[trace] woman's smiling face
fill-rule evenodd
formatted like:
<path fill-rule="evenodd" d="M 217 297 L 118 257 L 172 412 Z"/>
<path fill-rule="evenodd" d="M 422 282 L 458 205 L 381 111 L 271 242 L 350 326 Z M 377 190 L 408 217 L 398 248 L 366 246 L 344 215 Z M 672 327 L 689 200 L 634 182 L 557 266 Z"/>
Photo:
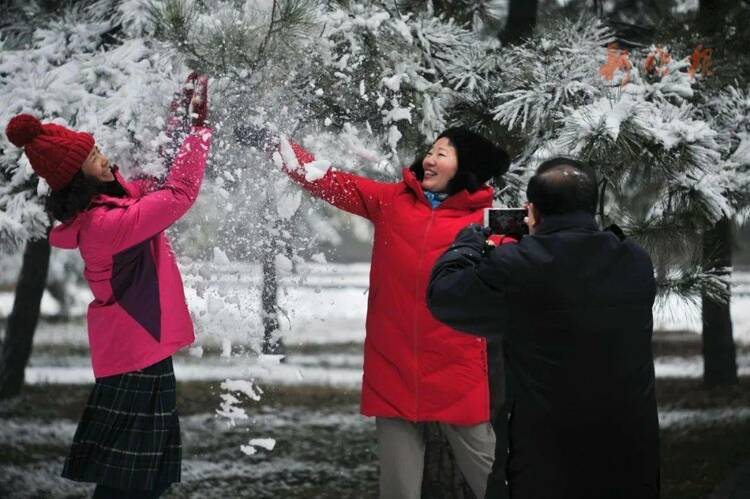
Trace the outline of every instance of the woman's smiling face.
<path fill-rule="evenodd" d="M 422 164 L 424 172 L 424 176 L 421 185 L 424 190 L 439 193 L 446 192 L 449 182 L 455 175 L 458 169 L 458 159 L 456 150 L 447 137 L 443 137 L 434 142 L 432 146 L 424 158 Z"/>
<path fill-rule="evenodd" d="M 103 182 L 107 182 L 115 180 L 114 174 L 112 172 L 108 159 L 99 151 L 98 147 L 95 146 L 83 164 L 81 168 L 84 174 L 88 176 L 93 177 Z"/>

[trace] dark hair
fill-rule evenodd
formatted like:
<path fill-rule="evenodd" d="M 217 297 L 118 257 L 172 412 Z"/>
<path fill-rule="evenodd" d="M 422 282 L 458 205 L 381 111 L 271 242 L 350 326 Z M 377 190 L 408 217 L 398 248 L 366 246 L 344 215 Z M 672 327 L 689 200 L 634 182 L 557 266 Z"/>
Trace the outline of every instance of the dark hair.
<path fill-rule="evenodd" d="M 596 211 L 598 195 L 596 174 L 593 169 L 574 159 L 565 157 L 556 157 L 542 163 L 537 169 L 534 175 L 529 181 L 526 192 L 528 201 L 534 204 L 542 216 L 562 214 L 578 211 L 584 211 L 594 215 Z"/>
<path fill-rule="evenodd" d="M 53 218 L 62 222 L 68 222 L 81 212 L 86 210 L 95 196 L 102 194 L 114 197 L 123 197 L 127 194 L 124 189 L 116 180 L 112 182 L 103 182 L 93 177 L 85 175 L 80 169 L 65 187 L 57 191 L 51 192 L 46 201 L 46 208 Z"/>
<path fill-rule="evenodd" d="M 486 138 L 466 128 L 459 127 L 446 129 L 435 140 L 446 137 L 456 150 L 458 161 L 458 169 L 455 175 L 449 182 L 447 188 L 447 194 L 452 195 L 465 189 L 472 194 L 492 178 L 504 174 L 510 166 L 510 159 L 506 151 Z M 426 155 L 426 150 L 417 155 L 410 168 L 418 180 L 422 181 L 424 177 L 423 161 Z"/>

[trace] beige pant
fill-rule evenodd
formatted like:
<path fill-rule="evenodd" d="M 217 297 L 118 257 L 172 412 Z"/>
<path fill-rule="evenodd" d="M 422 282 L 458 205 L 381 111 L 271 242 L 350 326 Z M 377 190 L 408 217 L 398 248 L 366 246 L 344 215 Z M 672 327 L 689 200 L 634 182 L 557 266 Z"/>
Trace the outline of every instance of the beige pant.
<path fill-rule="evenodd" d="M 420 499 L 424 467 L 425 447 L 423 425 L 396 418 L 385 418 L 377 417 L 376 427 L 380 468 L 379 487 L 381 499 Z M 487 483 L 487 479 L 493 464 L 495 449 L 495 437 L 493 429 L 488 422 L 472 426 L 463 426 L 440 423 L 441 430 L 450 444 L 458 466 L 477 498 L 484 499 Z"/>

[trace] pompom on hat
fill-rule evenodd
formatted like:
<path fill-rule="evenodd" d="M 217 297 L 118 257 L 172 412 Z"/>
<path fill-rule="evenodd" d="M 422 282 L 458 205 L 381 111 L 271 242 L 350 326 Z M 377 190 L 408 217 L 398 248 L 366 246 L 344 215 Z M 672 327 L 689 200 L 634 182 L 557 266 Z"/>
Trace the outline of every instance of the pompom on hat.
<path fill-rule="evenodd" d="M 11 143 L 24 149 L 33 169 L 38 175 L 46 180 L 53 192 L 63 189 L 72 179 L 82 166 L 94 147 L 95 141 L 92 135 L 84 132 L 77 132 L 62 126 L 49 123 L 43 124 L 34 116 L 27 114 L 19 114 L 10 120 L 6 128 L 6 135 Z"/>

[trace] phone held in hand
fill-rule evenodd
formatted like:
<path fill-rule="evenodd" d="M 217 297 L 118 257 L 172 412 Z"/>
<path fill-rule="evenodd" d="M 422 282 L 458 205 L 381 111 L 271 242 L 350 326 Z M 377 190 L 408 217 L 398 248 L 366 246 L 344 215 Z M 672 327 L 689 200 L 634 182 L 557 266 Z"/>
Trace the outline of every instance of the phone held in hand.
<path fill-rule="evenodd" d="M 490 227 L 493 234 L 509 236 L 520 238 L 530 233 L 527 225 L 524 220 L 527 216 L 528 212 L 526 208 L 487 208 L 484 212 L 484 225 Z"/>

